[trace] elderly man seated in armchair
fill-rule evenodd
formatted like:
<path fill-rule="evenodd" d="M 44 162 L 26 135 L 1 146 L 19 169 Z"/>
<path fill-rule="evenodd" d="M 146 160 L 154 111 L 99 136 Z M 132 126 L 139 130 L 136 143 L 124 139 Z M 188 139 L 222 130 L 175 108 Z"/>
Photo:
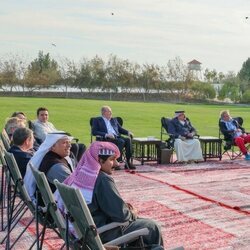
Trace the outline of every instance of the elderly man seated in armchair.
<path fill-rule="evenodd" d="M 171 121 L 169 125 L 169 132 L 175 139 L 174 144 L 175 152 L 176 150 L 177 160 L 180 162 L 184 162 L 193 161 L 197 162 L 199 161 L 203 161 L 202 151 L 201 148 L 200 144 L 199 139 L 193 137 L 196 135 L 196 131 L 194 127 L 192 125 L 188 118 L 186 118 L 185 113 L 184 111 L 175 111 L 175 116 Z"/>
<path fill-rule="evenodd" d="M 126 163 L 125 168 L 131 169 L 135 169 L 135 165 L 134 167 L 131 162 L 132 154 L 132 147 L 131 138 L 133 135 L 131 132 L 125 129 L 121 126 L 117 120 L 117 119 L 112 117 L 112 111 L 110 107 L 108 106 L 103 106 L 101 109 L 101 116 L 94 119 L 93 121 L 92 130 L 92 134 L 95 136 L 99 136 L 105 141 L 109 141 L 117 145 L 122 155 L 122 151 L 124 147 L 125 149 L 126 159 Z M 120 136 L 122 135 L 126 135 L 129 137 Z M 121 161 L 121 156 L 119 160 L 117 161 Z"/>
<path fill-rule="evenodd" d="M 250 143 L 250 134 L 246 133 L 244 128 L 240 125 L 238 121 L 230 116 L 229 110 L 225 110 L 220 112 L 220 119 L 219 123 L 220 129 L 224 136 L 224 139 L 229 143 L 228 146 L 230 148 L 232 144 L 238 146 L 242 154 L 245 155 L 245 160 L 250 160 L 250 154 L 245 144 Z"/>

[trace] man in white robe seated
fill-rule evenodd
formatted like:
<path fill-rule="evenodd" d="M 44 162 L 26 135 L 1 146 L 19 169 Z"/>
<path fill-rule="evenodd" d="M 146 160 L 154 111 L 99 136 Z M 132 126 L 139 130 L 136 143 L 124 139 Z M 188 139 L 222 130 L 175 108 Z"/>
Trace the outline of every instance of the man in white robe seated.
<path fill-rule="evenodd" d="M 193 137 L 196 135 L 196 131 L 189 120 L 189 119 L 186 118 L 185 113 L 184 111 L 175 111 L 175 116 L 171 121 L 169 125 L 169 132 L 175 139 L 174 143 L 174 147 L 176 152 L 177 160 L 180 162 L 186 162 L 193 161 L 197 162 L 199 161 L 203 161 L 202 150 L 201 151 L 200 141 L 196 138 Z"/>

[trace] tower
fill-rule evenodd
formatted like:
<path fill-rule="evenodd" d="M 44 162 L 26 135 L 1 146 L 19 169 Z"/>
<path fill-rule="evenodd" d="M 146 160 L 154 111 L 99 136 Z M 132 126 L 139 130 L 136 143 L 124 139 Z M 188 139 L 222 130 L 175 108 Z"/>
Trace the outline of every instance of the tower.
<path fill-rule="evenodd" d="M 189 62 L 188 63 L 188 67 L 189 71 L 191 71 L 196 80 L 201 80 L 202 78 L 201 69 L 201 65 L 202 63 L 194 59 L 195 60 L 193 60 Z"/>

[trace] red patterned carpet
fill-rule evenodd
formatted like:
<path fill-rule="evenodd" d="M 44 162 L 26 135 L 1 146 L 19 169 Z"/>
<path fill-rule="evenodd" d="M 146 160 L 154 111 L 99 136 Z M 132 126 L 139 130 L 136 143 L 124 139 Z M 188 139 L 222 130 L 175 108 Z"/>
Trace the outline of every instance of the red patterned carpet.
<path fill-rule="evenodd" d="M 115 171 L 114 176 L 115 180 L 124 199 L 128 202 L 132 203 L 139 211 L 139 216 L 155 219 L 161 225 L 165 245 L 165 249 L 171 249 L 178 246 L 182 246 L 186 249 L 218 249 L 222 250 L 241 249 L 250 249 L 250 163 L 242 159 L 232 161 L 228 160 L 218 161 L 210 161 L 205 163 L 181 165 L 175 164 L 163 166 L 151 165 L 138 166 L 134 174 L 123 171 Z M 59 249 L 62 243 L 52 231 L 47 236 L 43 249 Z M 34 224 L 28 232 L 17 245 L 16 249 L 26 249 L 31 240 L 34 236 L 35 229 Z M 1 239 L 4 233 L 0 233 Z M 0 249 L 4 249 L 4 246 L 0 246 Z"/>
<path fill-rule="evenodd" d="M 241 159 L 236 161 L 225 160 L 221 161 L 210 161 L 206 163 L 180 165 L 154 166 L 139 166 L 135 174 L 127 174 L 127 178 L 124 178 L 124 174 L 117 172 L 115 174 L 116 181 L 119 186 L 124 199 L 133 204 L 140 212 L 140 216 L 145 217 L 153 218 L 161 224 L 166 250 L 181 245 L 186 249 L 250 249 L 250 163 Z"/>

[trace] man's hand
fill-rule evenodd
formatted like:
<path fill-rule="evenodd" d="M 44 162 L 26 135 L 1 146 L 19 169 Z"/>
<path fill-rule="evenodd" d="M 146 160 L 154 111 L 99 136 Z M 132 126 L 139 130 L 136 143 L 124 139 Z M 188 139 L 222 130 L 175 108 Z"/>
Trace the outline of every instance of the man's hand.
<path fill-rule="evenodd" d="M 135 208 L 129 203 L 127 203 L 127 205 L 130 211 L 133 215 L 133 216 L 135 220 L 138 216 L 138 210 Z"/>
<path fill-rule="evenodd" d="M 187 134 L 187 138 L 193 138 L 193 137 L 195 133 L 192 132 Z"/>
<path fill-rule="evenodd" d="M 133 138 L 134 137 L 133 133 L 129 131 L 128 134 L 129 137 Z"/>
<path fill-rule="evenodd" d="M 106 133 L 105 138 L 114 139 L 115 139 L 115 136 L 112 134 L 107 134 Z"/>

